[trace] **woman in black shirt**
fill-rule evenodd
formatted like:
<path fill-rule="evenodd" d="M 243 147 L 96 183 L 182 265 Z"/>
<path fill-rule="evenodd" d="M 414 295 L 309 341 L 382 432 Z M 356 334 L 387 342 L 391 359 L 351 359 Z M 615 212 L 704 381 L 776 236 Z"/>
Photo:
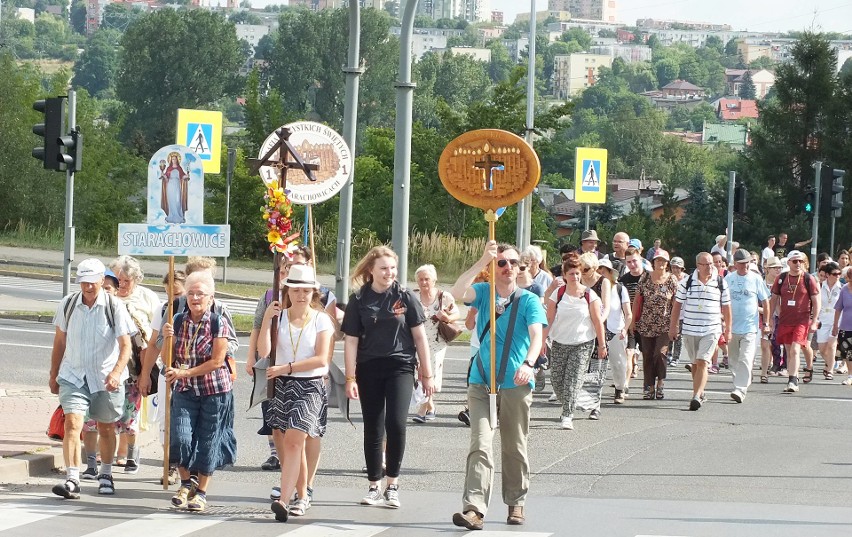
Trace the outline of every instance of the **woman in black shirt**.
<path fill-rule="evenodd" d="M 383 505 L 394 508 L 399 508 L 398 481 L 405 445 L 406 419 L 414 385 L 414 374 L 417 369 L 426 396 L 430 396 L 434 390 L 429 351 L 424 324 L 426 318 L 418 299 L 396 281 L 398 257 L 390 248 L 380 246 L 372 249 L 358 264 L 353 274 L 353 287 L 361 287 L 348 301 L 342 325 L 345 336 L 344 352 L 347 396 L 352 399 L 360 399 L 364 423 L 364 451 L 370 485 L 367 495 L 360 501 L 364 505 Z M 382 456 L 385 433 L 387 433 L 386 452 L 387 487 L 382 495 L 379 485 L 382 477 Z"/>

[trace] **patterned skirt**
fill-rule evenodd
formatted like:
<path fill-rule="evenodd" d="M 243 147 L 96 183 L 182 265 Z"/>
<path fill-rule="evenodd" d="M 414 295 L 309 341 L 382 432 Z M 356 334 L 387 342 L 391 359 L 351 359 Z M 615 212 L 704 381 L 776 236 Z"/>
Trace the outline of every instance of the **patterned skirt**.
<path fill-rule="evenodd" d="M 301 379 L 294 377 L 277 377 L 275 384 L 275 397 L 271 402 L 271 414 L 269 423 L 273 429 L 283 430 L 292 429 L 301 431 L 312 437 L 323 437 L 326 431 L 328 402 L 326 388 L 322 378 L 312 379 Z"/>

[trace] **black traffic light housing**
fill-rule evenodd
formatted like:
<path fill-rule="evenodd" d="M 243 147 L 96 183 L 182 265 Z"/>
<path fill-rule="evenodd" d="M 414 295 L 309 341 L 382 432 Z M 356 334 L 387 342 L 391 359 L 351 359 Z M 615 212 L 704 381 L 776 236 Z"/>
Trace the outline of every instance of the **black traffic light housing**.
<path fill-rule="evenodd" d="M 37 147 L 32 150 L 32 156 L 37 159 L 43 161 L 45 169 L 60 171 L 66 169 L 60 156 L 61 150 L 58 139 L 65 134 L 65 97 L 55 97 L 37 101 L 33 105 L 33 109 L 44 114 L 44 123 L 35 124 L 32 129 L 33 133 L 44 138 L 44 147 Z"/>
<path fill-rule="evenodd" d="M 832 211 L 832 217 L 837 218 L 841 217 L 843 204 L 843 192 L 845 189 L 843 184 L 846 171 L 839 169 L 833 169 L 832 172 L 831 197 L 831 202 L 830 206 Z"/>
<path fill-rule="evenodd" d="M 69 171 L 76 172 L 82 170 L 82 159 L 83 137 L 78 126 L 67 135 L 59 137 L 57 141 L 60 149 L 64 148 L 65 152 L 60 153 L 57 157 L 59 161 L 65 165 Z"/>
<path fill-rule="evenodd" d="M 747 209 L 747 189 L 746 185 L 742 182 L 737 182 L 734 192 L 734 213 L 739 214 L 745 214 Z"/>
<path fill-rule="evenodd" d="M 812 215 L 815 211 L 815 205 L 816 201 L 815 192 L 815 186 L 809 186 L 804 189 L 804 194 L 802 203 L 801 207 L 803 212 L 808 215 Z"/>

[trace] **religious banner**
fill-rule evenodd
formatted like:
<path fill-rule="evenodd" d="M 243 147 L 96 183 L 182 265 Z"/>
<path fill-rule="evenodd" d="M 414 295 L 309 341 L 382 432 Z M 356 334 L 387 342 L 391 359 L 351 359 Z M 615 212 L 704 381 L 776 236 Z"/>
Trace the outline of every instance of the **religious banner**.
<path fill-rule="evenodd" d="M 174 224 L 189 224 L 202 225 L 204 221 L 204 173 L 201 158 L 186 146 L 178 145 L 168 145 L 155 152 L 148 165 L 147 214 L 147 223 L 155 225 Z"/>

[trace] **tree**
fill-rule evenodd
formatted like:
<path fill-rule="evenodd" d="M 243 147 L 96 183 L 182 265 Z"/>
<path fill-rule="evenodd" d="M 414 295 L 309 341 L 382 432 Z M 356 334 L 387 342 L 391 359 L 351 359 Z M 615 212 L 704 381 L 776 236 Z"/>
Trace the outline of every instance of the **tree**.
<path fill-rule="evenodd" d="M 852 58 L 848 58 L 843 64 L 839 72 L 839 76 L 841 80 L 852 78 Z"/>
<path fill-rule="evenodd" d="M 174 128 L 178 108 L 204 108 L 224 95 L 242 60 L 234 26 L 217 14 L 201 10 L 180 11 L 165 9 L 148 13 L 127 29 L 121 41 L 120 65 L 116 83 L 116 96 L 128 106 L 128 116 L 124 132 L 124 139 L 133 141 L 136 150 L 145 155 L 174 140 Z M 191 65 L 186 64 L 186 51 L 192 50 L 195 58 Z"/>
<path fill-rule="evenodd" d="M 74 31 L 82 35 L 86 35 L 86 4 L 85 0 L 75 0 L 71 6 L 70 17 L 70 22 Z"/>
<path fill-rule="evenodd" d="M 491 60 L 488 69 L 488 73 L 494 83 L 506 80 L 509 76 L 512 69 L 515 65 L 510 56 L 507 49 L 501 40 L 495 39 L 488 43 L 487 48 L 491 49 Z"/>
<path fill-rule="evenodd" d="M 731 57 L 738 57 L 739 55 L 738 46 L 738 42 L 736 38 L 732 38 L 726 43 L 724 51 L 725 55 Z"/>
<path fill-rule="evenodd" d="M 751 71 L 747 70 L 743 76 L 743 81 L 740 86 L 739 91 L 739 97 L 743 99 L 747 99 L 751 100 L 756 99 L 756 88 L 752 78 Z"/>
<path fill-rule="evenodd" d="M 756 59 L 749 63 L 749 68 L 756 71 L 763 69 L 774 69 L 775 63 L 769 56 L 763 56 Z"/>
<path fill-rule="evenodd" d="M 144 15 L 141 9 L 134 7 L 129 7 L 127 3 L 109 3 L 104 7 L 101 28 L 108 28 L 117 30 L 123 32 L 133 23 Z"/>
<path fill-rule="evenodd" d="M 580 50 L 587 51 L 592 43 L 592 38 L 586 31 L 581 28 L 574 27 L 564 32 L 559 40 L 567 43 L 574 42 L 580 46 Z"/>
<path fill-rule="evenodd" d="M 709 35 L 705 41 L 705 48 L 712 49 L 718 51 L 721 55 L 724 51 L 725 45 L 719 37 L 714 35 Z"/>
<path fill-rule="evenodd" d="M 258 16 L 250 11 L 238 11 L 231 14 L 227 19 L 234 24 L 240 24 L 261 25 L 263 20 Z"/>
<path fill-rule="evenodd" d="M 74 76 L 72 80 L 72 86 L 86 89 L 90 94 L 96 97 L 104 97 L 112 90 L 118 65 L 118 55 L 117 46 L 121 36 L 116 30 L 100 29 L 90 38 L 85 49 L 78 59 L 74 67 Z"/>

